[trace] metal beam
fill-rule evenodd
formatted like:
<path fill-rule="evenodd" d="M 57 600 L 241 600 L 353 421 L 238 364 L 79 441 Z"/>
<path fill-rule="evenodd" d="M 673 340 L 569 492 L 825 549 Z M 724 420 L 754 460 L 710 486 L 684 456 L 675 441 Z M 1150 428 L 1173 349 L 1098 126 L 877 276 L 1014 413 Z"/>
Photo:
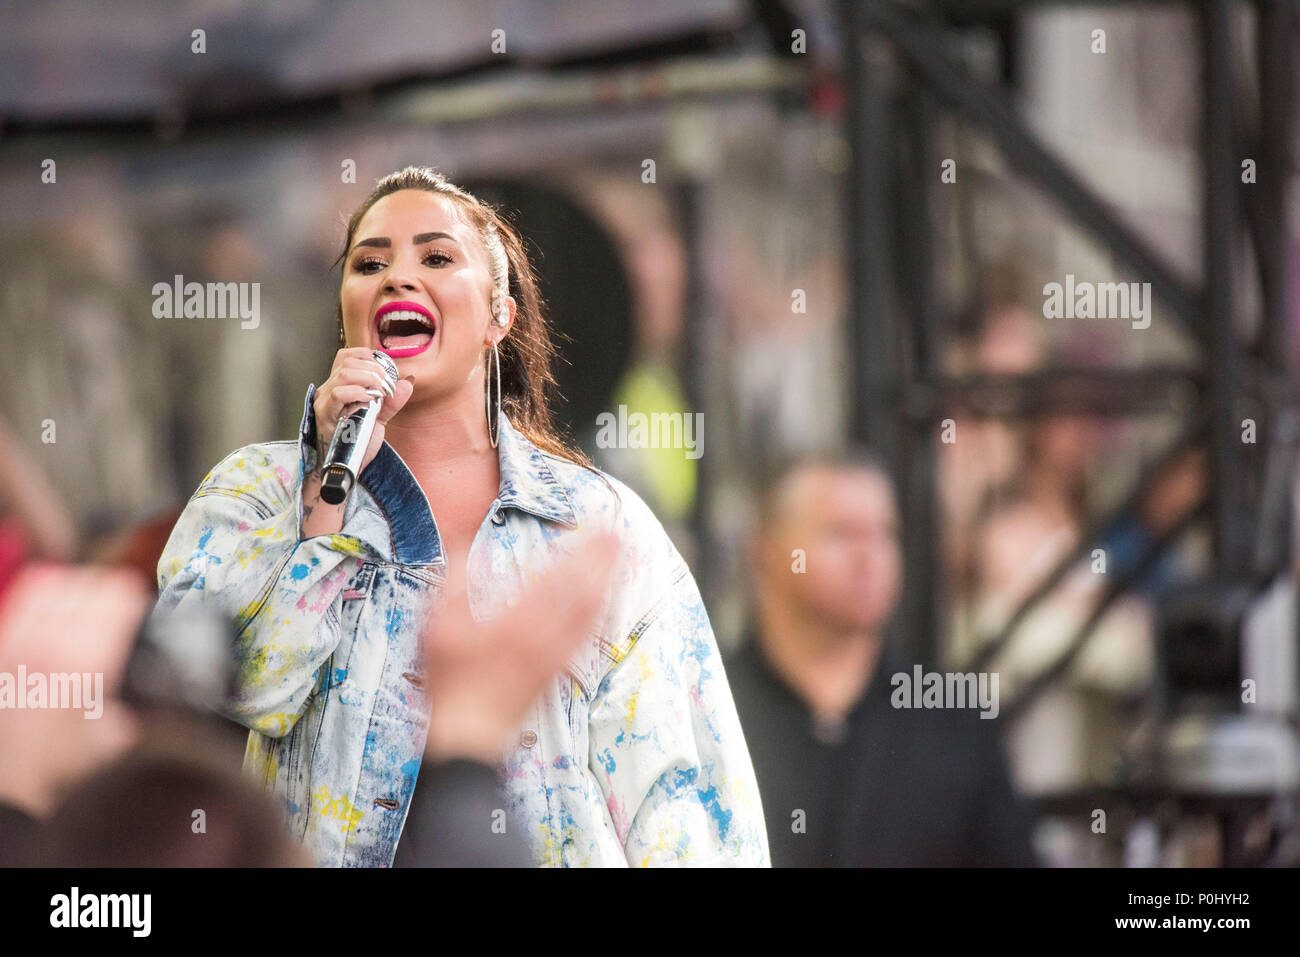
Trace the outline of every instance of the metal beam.
<path fill-rule="evenodd" d="M 1246 187 L 1259 200 L 1255 252 L 1258 259 L 1265 312 L 1261 357 L 1280 381 L 1295 382 L 1295 359 L 1290 331 L 1290 277 L 1289 234 L 1287 229 L 1288 189 L 1292 171 L 1290 149 L 1293 121 L 1293 50 L 1296 19 L 1294 0 L 1257 0 L 1257 53 L 1259 64 L 1260 115 L 1256 183 Z"/>
<path fill-rule="evenodd" d="M 1094 520 L 1083 530 L 1074 549 L 1060 560 L 1021 602 L 996 634 L 976 639 L 977 650 L 963 671 L 982 671 L 1011 642 L 1017 630 L 1031 611 L 1050 595 L 1076 565 L 1097 548 L 1107 531 L 1125 515 L 1136 509 L 1155 478 L 1169 465 L 1206 436 L 1204 424 L 1199 422 L 1180 434 L 1142 473 L 1125 500 L 1108 514 Z"/>
<path fill-rule="evenodd" d="M 1136 563 L 1124 574 L 1112 579 L 1086 620 L 1076 631 L 1061 654 L 1048 666 L 1039 671 L 1010 703 L 1000 710 L 1004 720 L 1014 721 L 1048 688 L 1063 677 L 1090 641 L 1098 625 L 1112 606 L 1125 592 L 1129 591 L 1172 545 L 1207 513 L 1206 503 L 1202 501 L 1192 506 L 1172 525 L 1145 548 Z"/>
<path fill-rule="evenodd" d="M 901 54 L 910 69 L 960 115 L 988 133 L 999 146 L 1007 162 L 1040 187 L 1069 218 L 1081 225 L 1123 262 L 1134 269 L 1140 281 L 1150 282 L 1154 294 L 1170 306 L 1174 314 L 1199 340 L 1197 297 L 1150 246 L 1117 220 L 1110 209 L 1030 133 L 1004 93 L 981 83 L 941 51 L 942 32 L 904 12 L 896 3 L 882 1 L 862 4 L 856 22 L 868 31 L 885 36 Z"/>
<path fill-rule="evenodd" d="M 1154 366 L 1129 369 L 1055 367 L 1019 375 L 977 374 L 957 378 L 941 376 L 906 405 L 908 413 L 923 421 L 929 422 L 940 414 L 958 414 L 975 418 L 1031 419 L 1053 414 L 1083 413 L 1098 417 L 1182 412 L 1194 409 L 1205 376 L 1179 367 Z"/>
<path fill-rule="evenodd" d="M 939 338 L 934 266 L 931 193 L 935 179 L 928 173 L 936 167 L 931 140 L 933 105 L 921 90 L 911 86 L 895 103 L 896 128 L 899 132 L 893 167 L 896 247 L 899 251 L 895 274 L 906 319 L 904 336 L 905 354 L 896 371 L 907 396 L 917 395 L 917 387 L 935 375 L 934 351 Z M 934 593 L 933 572 L 941 563 L 939 518 L 936 494 L 936 424 L 933 418 L 915 420 L 906 401 L 892 404 L 900 443 L 900 453 L 895 480 L 902 511 L 902 542 L 905 572 L 900 623 L 906 623 L 909 643 L 916 661 L 935 665 L 942 659 L 941 624 Z"/>
<path fill-rule="evenodd" d="M 1212 527 L 1216 565 L 1223 574 L 1246 572 L 1244 549 L 1250 539 L 1242 533 L 1242 448 L 1237 408 L 1241 384 L 1241 347 L 1235 325 L 1233 294 L 1238 199 L 1237 190 L 1242 187 L 1234 144 L 1232 65 L 1232 36 L 1229 0 L 1206 0 L 1200 8 L 1200 30 L 1203 59 L 1204 106 L 1202 124 L 1204 147 L 1204 336 L 1207 348 L 1211 420 Z"/>
<path fill-rule="evenodd" d="M 849 429 L 853 440 L 874 447 L 896 475 L 898 439 L 890 412 L 896 400 L 897 388 L 894 376 L 897 336 L 891 285 L 891 240 L 887 150 L 894 142 L 884 86 L 889 66 L 888 51 L 880 41 L 862 42 L 864 5 L 854 0 L 841 0 L 844 44 L 844 65 L 850 105 L 846 119 L 851 156 L 846 186 L 848 241 L 851 280 L 849 322 L 851 381 Z"/>

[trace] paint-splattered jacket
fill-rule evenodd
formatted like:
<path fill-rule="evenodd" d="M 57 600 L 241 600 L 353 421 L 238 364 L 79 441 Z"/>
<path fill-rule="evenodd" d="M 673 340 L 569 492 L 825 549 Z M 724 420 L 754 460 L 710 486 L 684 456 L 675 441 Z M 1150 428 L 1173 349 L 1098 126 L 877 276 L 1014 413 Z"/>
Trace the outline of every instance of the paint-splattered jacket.
<path fill-rule="evenodd" d="M 402 459 L 385 443 L 348 501 L 341 534 L 301 539 L 301 477 L 316 466 L 313 388 L 308 391 L 299 439 L 248 446 L 226 458 L 204 478 L 175 527 L 159 565 L 160 609 L 206 603 L 235 621 L 238 690 L 226 707 L 230 716 L 251 729 L 244 766 L 282 801 L 289 826 L 322 866 L 389 866 L 392 862 L 418 776 L 429 720 L 418 699 L 424 664 L 418 647 L 422 613 L 445 577 L 445 557 L 428 500 Z M 574 541 L 570 530 L 616 527 L 624 545 L 600 627 L 526 716 L 501 767 L 509 828 L 519 828 L 539 865 L 770 865 L 763 816 L 751 761 L 708 618 L 693 577 L 657 519 L 635 493 L 611 477 L 617 496 L 594 473 L 536 448 L 502 416 L 499 442 L 500 488 L 468 552 L 471 612 L 480 620 L 516 599 L 527 578 Z"/>

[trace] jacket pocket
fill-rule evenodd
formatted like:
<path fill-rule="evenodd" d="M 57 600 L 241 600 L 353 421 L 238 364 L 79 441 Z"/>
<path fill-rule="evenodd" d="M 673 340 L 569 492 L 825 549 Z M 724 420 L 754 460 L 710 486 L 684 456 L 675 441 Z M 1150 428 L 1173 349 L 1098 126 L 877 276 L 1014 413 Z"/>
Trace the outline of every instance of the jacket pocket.
<path fill-rule="evenodd" d="M 287 772 L 286 785 L 292 807 L 296 806 L 302 818 L 292 817 L 294 831 L 301 839 L 309 823 L 312 807 L 311 786 L 316 751 L 326 710 L 330 704 L 331 692 L 337 672 L 335 666 L 337 651 L 328 656 L 318 670 L 315 683 L 300 717 L 289 734 L 287 742 Z M 348 642 L 348 637 L 341 632 L 339 616 L 332 606 L 327 608 L 323 620 L 323 626 L 336 636 L 336 648 Z"/>
<path fill-rule="evenodd" d="M 306 712 L 291 731 L 288 747 L 289 763 L 287 785 L 292 802 L 297 805 L 301 813 L 301 820 L 295 821 L 295 832 L 301 840 L 309 824 L 312 807 L 311 783 L 316 749 L 325 712 L 329 705 L 330 691 L 326 689 L 314 692 L 309 699 Z"/>
<path fill-rule="evenodd" d="M 588 761 L 587 752 L 590 697 L 581 680 L 570 670 L 560 676 L 567 712 L 568 724 L 572 750 L 572 759 L 581 767 L 585 767 Z"/>
<path fill-rule="evenodd" d="M 192 498 L 196 499 L 212 495 L 218 495 L 237 499 L 249 505 L 258 517 L 264 520 L 270 518 L 274 512 L 267 504 L 255 496 L 238 490 L 218 487 L 208 487 L 197 490 Z"/>
<path fill-rule="evenodd" d="M 375 563 L 367 562 L 362 564 L 340 594 L 339 608 L 336 613 L 332 607 L 329 612 L 334 615 L 340 639 L 331 658 L 323 685 L 325 689 L 336 687 L 345 681 L 361 615 L 372 591 L 377 567 Z"/>

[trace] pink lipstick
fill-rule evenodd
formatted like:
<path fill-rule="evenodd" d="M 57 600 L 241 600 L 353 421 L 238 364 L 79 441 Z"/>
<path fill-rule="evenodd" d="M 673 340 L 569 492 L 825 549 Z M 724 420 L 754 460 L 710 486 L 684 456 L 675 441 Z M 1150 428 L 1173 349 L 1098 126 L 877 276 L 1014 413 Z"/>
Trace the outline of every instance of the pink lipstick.
<path fill-rule="evenodd" d="M 411 301 L 396 301 L 384 305 L 376 311 L 374 325 L 380 351 L 395 359 L 417 355 L 427 350 L 433 342 L 438 330 L 438 318 L 425 307 Z"/>

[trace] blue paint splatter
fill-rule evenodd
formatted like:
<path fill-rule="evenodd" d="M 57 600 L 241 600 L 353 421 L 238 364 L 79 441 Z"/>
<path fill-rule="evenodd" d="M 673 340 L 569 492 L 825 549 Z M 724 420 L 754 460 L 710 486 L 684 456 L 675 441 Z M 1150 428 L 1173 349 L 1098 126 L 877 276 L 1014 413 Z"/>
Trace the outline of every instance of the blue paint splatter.
<path fill-rule="evenodd" d="M 709 811 L 717 825 L 720 838 L 725 839 L 728 831 L 732 816 L 732 812 L 723 810 L 719 802 L 716 786 L 711 786 L 706 790 L 696 790 L 702 805 Z"/>
<path fill-rule="evenodd" d="M 294 566 L 291 570 L 291 577 L 295 580 L 301 580 L 306 578 L 310 570 L 308 565 L 300 563 Z"/>
<path fill-rule="evenodd" d="M 390 640 L 399 635 L 402 631 L 406 618 L 404 611 L 399 606 L 392 606 L 389 611 L 386 617 L 386 632 L 387 636 Z"/>
<path fill-rule="evenodd" d="M 207 526 L 198 542 L 198 547 L 200 550 L 205 549 L 215 530 L 213 526 Z"/>
<path fill-rule="evenodd" d="M 697 779 L 699 769 L 694 767 L 684 770 L 678 770 L 674 776 L 673 786 L 674 790 L 682 789 L 694 785 Z"/>
<path fill-rule="evenodd" d="M 597 757 L 607 773 L 613 773 L 617 764 L 609 748 Z"/>

